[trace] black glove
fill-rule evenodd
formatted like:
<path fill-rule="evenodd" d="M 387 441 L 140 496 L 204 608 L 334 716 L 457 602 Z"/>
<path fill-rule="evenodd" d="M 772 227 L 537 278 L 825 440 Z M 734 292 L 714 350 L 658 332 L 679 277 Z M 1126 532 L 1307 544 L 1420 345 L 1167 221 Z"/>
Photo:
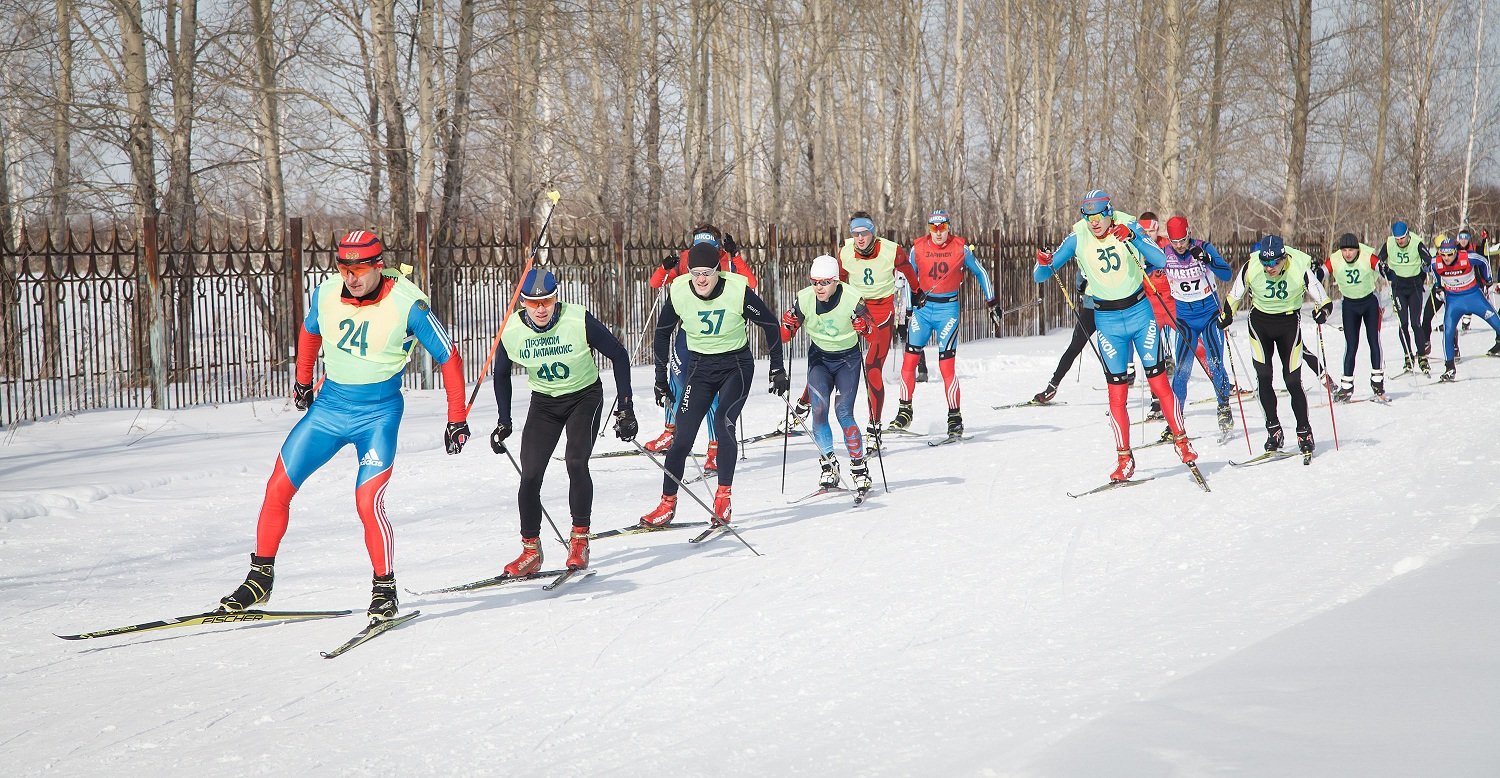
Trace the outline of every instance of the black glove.
<path fill-rule="evenodd" d="M 915 288 L 912 292 L 911 300 L 912 298 L 911 307 L 913 310 L 921 308 L 926 304 L 928 294 L 923 290 Z"/>
<path fill-rule="evenodd" d="M 314 398 L 314 389 L 312 384 L 297 383 L 294 385 L 293 400 L 294 404 L 297 409 L 303 411 L 307 410 L 313 402 Z"/>
<path fill-rule="evenodd" d="M 1315 307 L 1313 311 L 1313 318 L 1316 323 L 1320 325 L 1326 323 L 1328 317 L 1332 307 L 1332 302 L 1326 302 Z"/>
<path fill-rule="evenodd" d="M 908 308 L 901 322 L 896 328 L 896 337 L 899 342 L 903 344 L 909 343 L 909 327 L 912 317 L 912 312 Z"/>
<path fill-rule="evenodd" d="M 1234 317 L 1234 310 L 1227 305 L 1222 306 L 1217 317 L 1217 323 L 1221 330 L 1226 329 L 1231 325 Z"/>
<path fill-rule="evenodd" d="M 783 397 L 788 395 L 790 388 L 790 379 L 785 370 L 781 368 L 772 368 L 769 375 L 770 385 L 768 392 Z"/>
<path fill-rule="evenodd" d="M 669 254 L 661 259 L 661 265 L 663 269 L 669 271 L 678 266 L 680 262 L 680 257 L 676 255 L 671 255 Z"/>
<path fill-rule="evenodd" d="M 500 421 L 490 436 L 490 442 L 492 450 L 495 454 L 500 454 L 505 452 L 504 440 L 509 437 L 512 432 L 512 427 L 510 423 L 504 421 Z"/>
<path fill-rule="evenodd" d="M 1004 311 L 997 298 L 987 302 L 989 316 L 996 328 L 1001 328 Z"/>
<path fill-rule="evenodd" d="M 665 408 L 668 402 L 672 400 L 673 396 L 670 385 L 665 377 L 658 377 L 653 386 L 655 403 L 660 407 Z"/>
<path fill-rule="evenodd" d="M 615 419 L 614 430 L 616 437 L 623 441 L 633 441 L 639 432 L 639 425 L 635 416 L 632 405 L 622 404 L 614 414 Z"/>
<path fill-rule="evenodd" d="M 1205 265 L 1210 263 L 1211 259 L 1205 250 L 1199 245 L 1191 245 L 1188 253 L 1196 260 Z"/>
<path fill-rule="evenodd" d="M 447 453 L 453 455 L 460 453 L 470 436 L 470 429 L 466 421 L 448 422 L 445 429 L 444 440 Z"/>
<path fill-rule="evenodd" d="M 723 250 L 731 257 L 736 256 L 740 253 L 739 246 L 731 234 L 726 233 L 723 235 L 722 246 Z"/>

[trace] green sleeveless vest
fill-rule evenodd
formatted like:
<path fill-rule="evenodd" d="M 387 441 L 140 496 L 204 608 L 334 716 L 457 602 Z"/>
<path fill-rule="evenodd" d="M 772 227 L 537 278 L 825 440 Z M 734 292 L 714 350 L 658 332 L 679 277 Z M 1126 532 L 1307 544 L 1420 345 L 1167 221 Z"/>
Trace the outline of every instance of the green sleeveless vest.
<path fill-rule="evenodd" d="M 428 297 L 395 269 L 381 270 L 382 276 L 396 279 L 396 283 L 384 299 L 373 305 L 358 306 L 342 303 L 341 296 L 344 284 L 340 274 L 334 274 L 319 285 L 317 295 L 317 323 L 324 342 L 323 350 L 324 372 L 328 379 L 340 384 L 359 385 L 383 382 L 403 370 L 410 357 L 407 326 L 411 306 L 417 302 L 428 303 Z"/>
<path fill-rule="evenodd" d="M 798 291 L 798 305 L 804 317 L 804 327 L 813 343 L 825 352 L 834 353 L 845 351 L 857 345 L 859 337 L 852 324 L 854 312 L 861 299 L 856 291 L 847 284 L 842 283 L 837 287 L 841 290 L 838 304 L 827 313 L 817 314 L 817 300 L 814 287 L 810 286 Z"/>
<path fill-rule="evenodd" d="M 559 303 L 558 319 L 546 332 L 538 332 L 526 325 L 520 310 L 513 313 L 507 322 L 502 335 L 502 342 L 508 356 L 526 369 L 528 385 L 533 392 L 554 397 L 570 394 L 588 388 L 598 380 L 599 373 L 587 341 L 584 309 L 578 306 Z"/>
<path fill-rule="evenodd" d="M 686 337 L 689 350 L 699 354 L 719 354 L 733 352 L 746 347 L 748 343 L 743 312 L 748 280 L 737 274 L 719 271 L 719 277 L 724 280 L 724 288 L 720 296 L 707 300 L 700 299 L 691 288 L 691 274 L 685 274 L 673 280 L 669 287 L 669 295 Z"/>

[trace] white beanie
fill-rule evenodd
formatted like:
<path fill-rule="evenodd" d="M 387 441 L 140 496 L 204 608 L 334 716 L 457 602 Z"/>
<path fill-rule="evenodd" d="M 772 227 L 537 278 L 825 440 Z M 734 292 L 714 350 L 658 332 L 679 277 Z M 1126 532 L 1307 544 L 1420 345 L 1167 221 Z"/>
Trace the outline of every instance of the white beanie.
<path fill-rule="evenodd" d="M 809 274 L 810 278 L 815 280 L 830 279 L 837 279 L 840 274 L 840 267 L 838 261 L 830 255 L 820 255 L 813 260 Z"/>

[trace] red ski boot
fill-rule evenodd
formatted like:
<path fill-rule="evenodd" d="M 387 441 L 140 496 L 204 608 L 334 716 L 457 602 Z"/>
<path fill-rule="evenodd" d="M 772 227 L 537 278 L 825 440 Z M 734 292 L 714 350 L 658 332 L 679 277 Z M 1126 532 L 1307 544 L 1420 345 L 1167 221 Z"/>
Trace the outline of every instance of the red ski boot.
<path fill-rule="evenodd" d="M 671 523 L 675 515 L 675 510 L 677 503 L 677 495 L 663 495 L 659 504 L 655 509 L 640 519 L 640 526 L 657 528 L 664 527 Z"/>
<path fill-rule="evenodd" d="M 731 521 L 731 486 L 725 485 L 719 485 L 715 494 L 713 509 L 714 515 L 710 521 L 715 526 L 728 525 Z"/>
<path fill-rule="evenodd" d="M 703 466 L 703 470 L 709 473 L 713 473 L 717 471 L 717 460 L 718 446 L 717 441 L 710 441 L 707 450 Z"/>
<path fill-rule="evenodd" d="M 1198 456 L 1192 447 L 1188 437 L 1185 433 L 1174 438 L 1174 445 L 1178 452 L 1181 460 L 1185 464 L 1191 464 L 1195 462 Z"/>
<path fill-rule="evenodd" d="M 1135 465 L 1132 451 L 1128 449 L 1117 450 L 1118 459 L 1116 468 L 1110 475 L 1110 481 L 1127 481 L 1133 476 Z"/>
<path fill-rule="evenodd" d="M 589 557 L 589 528 L 574 526 L 570 535 L 569 544 L 569 552 L 566 562 L 567 570 L 581 570 L 588 567 Z"/>
<path fill-rule="evenodd" d="M 655 439 L 643 445 L 645 449 L 654 453 L 661 453 L 669 449 L 673 441 L 675 432 L 675 424 L 666 424 L 662 433 Z"/>
<path fill-rule="evenodd" d="M 523 549 L 520 555 L 503 569 L 504 575 L 512 577 L 525 576 L 540 570 L 543 559 L 538 538 L 523 538 L 522 543 Z"/>

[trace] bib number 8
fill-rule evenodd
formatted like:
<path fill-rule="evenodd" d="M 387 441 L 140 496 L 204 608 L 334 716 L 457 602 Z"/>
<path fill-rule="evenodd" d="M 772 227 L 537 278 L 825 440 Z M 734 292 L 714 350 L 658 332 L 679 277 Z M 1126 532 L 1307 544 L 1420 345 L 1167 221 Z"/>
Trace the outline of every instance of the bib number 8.
<path fill-rule="evenodd" d="M 873 268 L 866 267 L 863 272 L 863 283 L 866 285 L 873 285 L 875 282 L 873 275 Z"/>

